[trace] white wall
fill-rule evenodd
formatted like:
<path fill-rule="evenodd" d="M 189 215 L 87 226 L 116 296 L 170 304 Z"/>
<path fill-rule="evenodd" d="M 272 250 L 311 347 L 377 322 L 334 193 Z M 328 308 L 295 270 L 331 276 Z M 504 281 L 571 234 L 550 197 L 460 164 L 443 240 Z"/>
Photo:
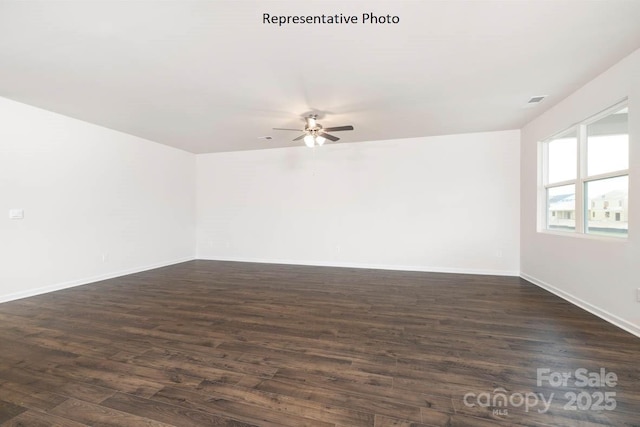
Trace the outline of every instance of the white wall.
<path fill-rule="evenodd" d="M 640 336 L 640 304 L 636 300 L 636 289 L 640 287 L 640 51 L 638 50 L 522 129 L 521 158 L 521 270 L 524 277 Z M 629 101 L 630 163 L 630 225 L 628 241 L 602 240 L 553 235 L 537 232 L 536 222 L 538 169 L 537 162 L 537 143 L 557 132 L 602 110 L 627 96 Z"/>
<path fill-rule="evenodd" d="M 519 271 L 519 131 L 496 132 L 347 144 L 328 144 L 320 149 L 310 149 L 304 146 L 282 149 L 197 155 L 197 258 L 439 271 L 508 274 L 517 275 Z"/>
<path fill-rule="evenodd" d="M 194 254 L 195 218 L 195 156 L 189 153 L 5 99 L 0 99 L 0 301 L 4 301 L 192 258 Z M 26 211 L 24 220 L 9 220 L 8 213 L 9 208 L 22 208 Z"/>

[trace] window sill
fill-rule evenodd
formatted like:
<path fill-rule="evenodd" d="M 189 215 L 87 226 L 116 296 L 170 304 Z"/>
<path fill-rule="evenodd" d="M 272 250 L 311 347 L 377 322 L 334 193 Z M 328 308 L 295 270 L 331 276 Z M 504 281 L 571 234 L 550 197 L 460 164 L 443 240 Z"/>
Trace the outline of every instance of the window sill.
<path fill-rule="evenodd" d="M 544 229 L 542 230 L 538 230 L 539 234 L 558 236 L 599 241 L 612 242 L 617 242 L 624 243 L 628 242 L 628 235 L 626 236 L 614 237 L 616 236 L 606 236 L 595 234 L 580 233 L 572 232 L 556 231 Z"/>

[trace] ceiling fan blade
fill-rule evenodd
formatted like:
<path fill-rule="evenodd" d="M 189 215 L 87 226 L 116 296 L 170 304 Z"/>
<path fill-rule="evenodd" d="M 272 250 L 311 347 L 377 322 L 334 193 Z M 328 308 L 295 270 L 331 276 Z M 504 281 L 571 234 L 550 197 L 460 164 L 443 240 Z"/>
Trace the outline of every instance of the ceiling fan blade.
<path fill-rule="evenodd" d="M 293 140 L 293 141 L 297 141 L 303 139 L 306 135 L 307 137 L 307 134 L 303 134 L 301 135 Z"/>
<path fill-rule="evenodd" d="M 328 132 L 343 131 L 347 131 L 354 130 L 354 127 L 350 125 L 346 125 L 348 126 L 343 126 L 324 128 L 323 130 Z"/>
<path fill-rule="evenodd" d="M 334 136 L 324 132 L 321 132 L 320 135 L 321 136 L 334 142 L 339 140 L 340 138 Z"/>
<path fill-rule="evenodd" d="M 274 130 L 278 130 L 295 131 L 301 131 L 303 130 L 299 129 L 283 128 L 271 128 Z"/>

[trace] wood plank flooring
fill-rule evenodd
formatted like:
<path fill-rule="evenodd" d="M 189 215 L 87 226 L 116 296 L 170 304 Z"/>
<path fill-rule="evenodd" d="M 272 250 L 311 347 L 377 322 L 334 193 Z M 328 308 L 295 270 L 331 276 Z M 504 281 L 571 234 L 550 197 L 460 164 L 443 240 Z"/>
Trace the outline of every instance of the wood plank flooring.
<path fill-rule="evenodd" d="M 4 426 L 331 426 L 335 427 L 506 426 L 640 426 L 640 340 L 519 278 L 203 261 L 194 261 L 8 303 L 0 304 L 0 423 Z M 537 384 L 537 368 L 563 373 L 583 368 L 590 372 L 610 371 L 617 375 L 616 387 L 579 387 L 574 376 L 565 385 Z M 615 393 L 615 410 L 590 410 L 601 392 Z M 544 412 L 542 403 L 527 409 L 519 397 L 551 399 L 550 408 Z M 575 411 L 567 408 L 571 394 L 581 395 Z M 500 406 L 497 395 L 507 396 L 507 406 Z"/>

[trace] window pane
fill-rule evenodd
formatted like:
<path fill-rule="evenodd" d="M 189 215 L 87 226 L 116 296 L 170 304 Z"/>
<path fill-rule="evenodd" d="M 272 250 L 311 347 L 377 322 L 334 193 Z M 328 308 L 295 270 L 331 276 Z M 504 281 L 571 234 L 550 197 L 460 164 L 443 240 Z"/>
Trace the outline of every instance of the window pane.
<path fill-rule="evenodd" d="M 628 175 L 619 177 L 587 182 L 585 188 L 585 198 L 587 201 L 587 216 L 586 221 L 587 233 L 626 237 L 628 233 Z"/>
<path fill-rule="evenodd" d="M 574 129 L 570 134 L 562 136 L 561 138 L 555 139 L 548 142 L 548 175 L 547 183 L 552 183 L 570 180 L 576 178 L 577 160 L 577 139 L 576 132 Z"/>
<path fill-rule="evenodd" d="M 575 231 L 575 185 L 567 185 L 565 186 L 555 187 L 547 189 L 547 228 L 552 230 L 569 231 Z"/>
<path fill-rule="evenodd" d="M 628 109 L 626 107 L 587 126 L 587 151 L 588 153 L 587 162 L 588 176 L 596 175 L 609 172 L 628 169 L 629 160 L 628 133 Z"/>

